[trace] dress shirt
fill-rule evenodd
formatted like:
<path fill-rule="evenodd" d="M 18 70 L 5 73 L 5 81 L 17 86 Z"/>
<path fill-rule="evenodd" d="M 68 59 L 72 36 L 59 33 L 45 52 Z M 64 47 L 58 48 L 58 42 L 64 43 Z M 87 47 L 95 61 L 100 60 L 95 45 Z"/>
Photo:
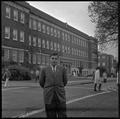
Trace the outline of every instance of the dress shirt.
<path fill-rule="evenodd" d="M 51 64 L 52 71 L 55 72 L 56 70 L 57 65 L 56 64 L 54 68 Z"/>

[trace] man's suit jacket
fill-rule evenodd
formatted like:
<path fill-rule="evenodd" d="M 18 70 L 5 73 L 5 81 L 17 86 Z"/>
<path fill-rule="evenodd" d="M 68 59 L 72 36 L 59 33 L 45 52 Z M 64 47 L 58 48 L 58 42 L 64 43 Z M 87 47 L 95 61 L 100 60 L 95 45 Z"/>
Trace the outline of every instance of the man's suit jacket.
<path fill-rule="evenodd" d="M 44 100 L 45 104 L 50 104 L 53 98 L 53 97 L 55 93 L 58 99 L 58 102 L 63 103 L 61 102 L 66 102 L 66 98 L 64 86 L 66 86 L 67 82 L 67 76 L 65 68 L 64 68 L 61 66 L 57 65 L 56 70 L 56 72 L 54 72 L 52 71 L 52 67 L 50 66 L 47 67 L 42 69 L 40 77 L 40 81 L 39 82 L 41 86 L 44 90 Z"/>

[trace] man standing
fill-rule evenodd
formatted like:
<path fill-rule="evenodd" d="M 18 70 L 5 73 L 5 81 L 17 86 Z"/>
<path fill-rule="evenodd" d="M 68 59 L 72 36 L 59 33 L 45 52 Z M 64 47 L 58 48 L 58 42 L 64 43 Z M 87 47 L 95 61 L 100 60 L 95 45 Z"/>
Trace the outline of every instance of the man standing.
<path fill-rule="evenodd" d="M 58 64 L 58 60 L 59 58 L 57 53 L 52 53 L 54 54 L 50 55 L 50 66 L 46 66 L 48 67 L 42 69 L 39 83 L 40 83 L 41 86 L 44 90 L 44 97 L 45 109 L 47 117 L 67 117 L 66 110 L 66 96 L 64 87 L 66 86 L 67 82 L 67 76 L 65 68 L 59 65 Z"/>

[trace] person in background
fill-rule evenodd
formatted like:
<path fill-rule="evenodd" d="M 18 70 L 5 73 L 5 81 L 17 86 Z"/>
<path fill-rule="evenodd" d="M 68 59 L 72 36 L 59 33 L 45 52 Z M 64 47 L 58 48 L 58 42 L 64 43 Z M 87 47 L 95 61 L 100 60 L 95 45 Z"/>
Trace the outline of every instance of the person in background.
<path fill-rule="evenodd" d="M 107 81 L 107 73 L 105 72 L 103 72 L 103 80 L 105 84 Z"/>
<path fill-rule="evenodd" d="M 95 72 L 94 85 L 94 91 L 97 91 L 97 86 L 99 91 L 101 90 L 102 81 L 101 80 L 102 78 L 100 76 L 100 69 L 101 68 L 97 67 Z"/>
<path fill-rule="evenodd" d="M 36 83 L 39 79 L 39 70 L 37 68 L 36 73 Z"/>
<path fill-rule="evenodd" d="M 57 53 L 54 53 L 50 55 L 50 65 L 42 69 L 40 76 L 40 80 L 39 82 L 41 87 L 43 88 L 44 92 L 44 98 L 45 108 L 46 114 L 49 119 L 49 117 L 51 118 L 55 118 L 60 117 L 58 118 L 64 117 L 62 118 L 67 117 L 66 110 L 66 100 L 65 87 L 67 83 L 67 76 L 66 69 L 63 67 L 59 65 L 58 64 L 59 58 Z"/>
<path fill-rule="evenodd" d="M 92 77 L 93 75 L 92 79 L 94 82 L 95 78 L 95 71 L 93 71 L 93 73 Z"/>
<path fill-rule="evenodd" d="M 7 87 L 8 85 L 9 79 L 11 75 L 10 71 L 7 69 L 5 69 L 5 71 L 3 75 L 4 80 L 5 78 L 5 83 L 4 87 Z"/>

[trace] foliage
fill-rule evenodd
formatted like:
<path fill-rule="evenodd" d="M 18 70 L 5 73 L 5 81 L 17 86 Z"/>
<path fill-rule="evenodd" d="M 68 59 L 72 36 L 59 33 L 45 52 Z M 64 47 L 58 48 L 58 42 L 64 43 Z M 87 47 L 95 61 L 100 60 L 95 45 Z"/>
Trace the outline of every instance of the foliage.
<path fill-rule="evenodd" d="M 104 50 L 105 47 L 107 46 L 111 46 L 111 44 L 115 46 L 116 48 L 118 44 L 118 1 L 96 1 L 98 2 L 93 1 L 93 3 L 92 1 L 88 7 L 88 9 L 89 17 L 90 17 L 92 22 L 96 24 L 95 37 L 96 38 L 98 39 L 99 46 Z"/>
<path fill-rule="evenodd" d="M 10 79 L 11 80 L 31 80 L 31 74 L 28 68 L 25 67 L 17 64 L 18 63 L 10 62 L 4 62 L 3 66 L 2 67 L 2 75 L 4 72 L 6 67 L 7 68 L 8 68 L 11 74 Z"/>
<path fill-rule="evenodd" d="M 9 69 L 11 73 L 10 81 L 11 80 L 31 80 L 31 77 L 29 73 L 27 72 L 22 72 L 18 69 Z"/>

